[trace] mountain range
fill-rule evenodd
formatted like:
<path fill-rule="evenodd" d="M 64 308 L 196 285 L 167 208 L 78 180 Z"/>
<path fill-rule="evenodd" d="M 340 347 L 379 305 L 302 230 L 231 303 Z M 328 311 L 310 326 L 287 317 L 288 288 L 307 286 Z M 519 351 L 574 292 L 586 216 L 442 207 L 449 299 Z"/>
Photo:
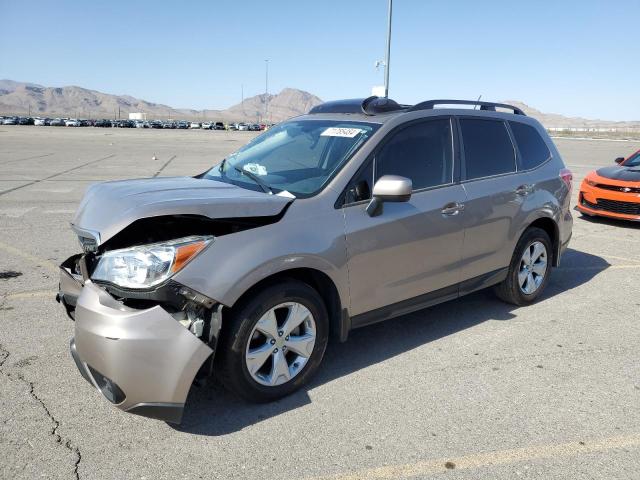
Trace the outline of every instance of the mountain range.
<path fill-rule="evenodd" d="M 0 80 L 0 115 L 23 115 L 60 117 L 99 118 L 128 118 L 128 114 L 134 112 L 146 113 L 148 119 L 204 119 L 226 121 L 247 121 L 251 122 L 262 121 L 265 110 L 265 102 L 268 102 L 267 111 L 268 121 L 277 122 L 305 113 L 314 106 L 323 102 L 320 98 L 302 90 L 286 88 L 277 94 L 263 94 L 245 99 L 240 103 L 224 110 L 202 110 L 174 108 L 167 105 L 155 103 L 125 95 L 108 94 L 76 86 L 48 87 L 36 84 L 9 80 Z"/>
<path fill-rule="evenodd" d="M 130 112 L 145 112 L 148 119 L 204 119 L 220 121 L 245 121 L 250 122 L 263 121 L 266 101 L 268 121 L 277 122 L 308 112 L 311 107 L 323 102 L 320 98 L 308 92 L 292 88 L 286 88 L 277 94 L 262 94 L 245 99 L 240 103 L 224 110 L 203 110 L 174 108 L 167 105 L 155 103 L 125 95 L 113 95 L 76 86 L 48 87 L 32 83 L 0 80 L 0 115 L 22 115 L 62 117 L 99 118 L 127 117 Z M 558 114 L 541 112 L 520 101 L 508 100 L 504 102 L 521 108 L 526 114 L 537 119 L 547 128 L 595 128 L 640 129 L 640 122 L 616 122 L 565 116 Z"/>

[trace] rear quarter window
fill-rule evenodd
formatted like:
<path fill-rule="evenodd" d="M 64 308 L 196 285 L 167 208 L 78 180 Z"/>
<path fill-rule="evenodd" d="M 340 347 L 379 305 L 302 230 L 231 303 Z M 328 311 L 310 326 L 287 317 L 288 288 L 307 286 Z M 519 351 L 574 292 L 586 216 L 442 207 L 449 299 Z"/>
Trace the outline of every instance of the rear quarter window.
<path fill-rule="evenodd" d="M 461 118 L 460 122 L 464 153 L 465 178 L 469 180 L 515 172 L 516 168 L 515 154 L 513 145 L 505 124 L 501 121 L 479 119 Z"/>
<path fill-rule="evenodd" d="M 534 127 L 518 122 L 508 122 L 513 133 L 520 155 L 521 169 L 526 170 L 535 168 L 545 162 L 551 157 L 551 153 L 549 149 L 540 134 Z"/>

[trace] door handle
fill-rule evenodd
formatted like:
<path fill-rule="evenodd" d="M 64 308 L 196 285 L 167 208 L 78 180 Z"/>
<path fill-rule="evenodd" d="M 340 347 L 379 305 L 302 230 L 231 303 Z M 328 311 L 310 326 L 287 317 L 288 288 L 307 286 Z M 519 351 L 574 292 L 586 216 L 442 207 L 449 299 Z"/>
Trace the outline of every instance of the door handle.
<path fill-rule="evenodd" d="M 447 204 L 442 208 L 441 213 L 446 216 L 453 216 L 457 215 L 463 211 L 464 211 L 464 204 L 456 202 L 452 202 Z"/>
<path fill-rule="evenodd" d="M 515 193 L 522 196 L 525 196 L 533 192 L 533 186 L 528 184 L 524 184 L 516 188 Z"/>

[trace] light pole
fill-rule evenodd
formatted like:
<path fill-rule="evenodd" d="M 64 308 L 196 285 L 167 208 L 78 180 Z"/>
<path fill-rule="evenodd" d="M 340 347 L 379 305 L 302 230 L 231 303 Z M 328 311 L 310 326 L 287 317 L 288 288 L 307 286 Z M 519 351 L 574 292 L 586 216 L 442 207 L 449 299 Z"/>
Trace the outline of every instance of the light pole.
<path fill-rule="evenodd" d="M 388 7 L 388 18 L 387 41 L 386 47 L 385 68 L 385 83 L 384 85 L 385 95 L 388 99 L 389 93 L 389 79 L 390 59 L 391 39 L 392 17 L 392 6 L 393 0 L 389 0 Z"/>
<path fill-rule="evenodd" d="M 267 123 L 268 113 L 268 73 L 269 59 L 265 59 L 265 99 L 264 116 L 264 120 L 265 124 Z"/>
<path fill-rule="evenodd" d="M 243 116 L 245 115 L 244 102 L 244 86 L 245 85 L 241 84 L 241 107 L 243 115 Z"/>

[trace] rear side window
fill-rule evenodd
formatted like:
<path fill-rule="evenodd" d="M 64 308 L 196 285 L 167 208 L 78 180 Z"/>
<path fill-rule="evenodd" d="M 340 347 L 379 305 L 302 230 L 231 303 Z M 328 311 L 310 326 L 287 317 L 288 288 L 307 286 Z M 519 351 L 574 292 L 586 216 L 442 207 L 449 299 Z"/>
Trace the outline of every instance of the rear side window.
<path fill-rule="evenodd" d="M 463 139 L 465 162 L 466 179 L 480 178 L 513 172 L 516 170 L 516 166 L 514 148 L 505 125 L 502 121 L 468 119 L 460 119 L 461 131 Z"/>
<path fill-rule="evenodd" d="M 536 129 L 528 125 L 518 122 L 508 122 L 512 131 L 520 153 L 521 159 L 522 169 L 526 170 L 534 168 L 540 165 L 550 158 L 551 154 L 547 146 Z"/>
<path fill-rule="evenodd" d="M 437 120 L 432 120 L 413 124 L 394 133 L 376 155 L 376 179 L 386 175 L 397 175 L 406 177 L 412 180 L 414 190 L 448 184 L 452 183 L 452 174 L 453 164 L 451 126 L 449 118 Z"/>

